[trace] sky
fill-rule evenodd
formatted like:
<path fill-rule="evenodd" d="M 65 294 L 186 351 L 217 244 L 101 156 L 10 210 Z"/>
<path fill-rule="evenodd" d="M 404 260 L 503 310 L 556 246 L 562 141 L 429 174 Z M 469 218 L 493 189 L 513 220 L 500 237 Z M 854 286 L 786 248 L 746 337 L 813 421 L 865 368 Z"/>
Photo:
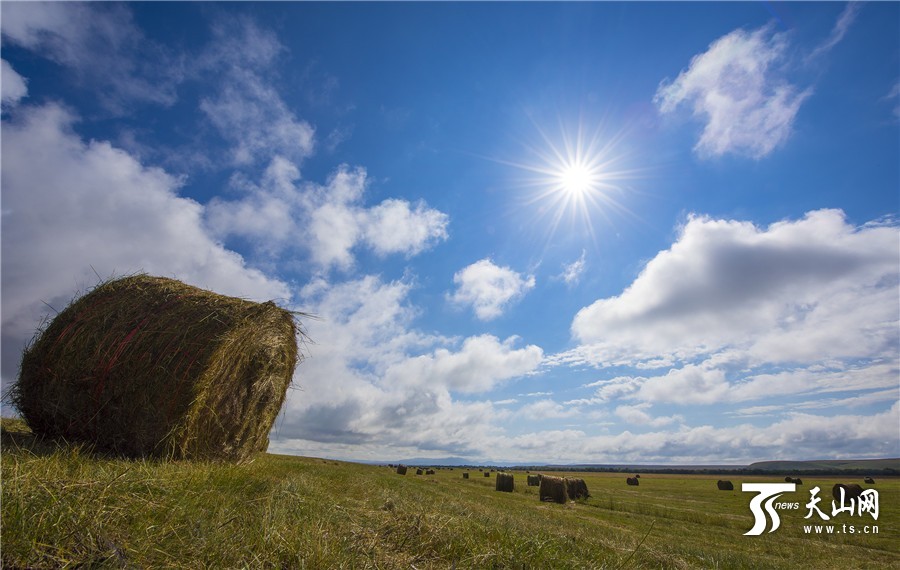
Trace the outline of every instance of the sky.
<path fill-rule="evenodd" d="M 742 464 L 758 460 L 900 457 L 900 4 L 895 2 L 507 3 L 1 3 L 2 90 L 2 376 L 4 391 L 15 381 L 21 352 L 42 322 L 102 278 L 144 272 L 317 315 L 302 322 L 311 339 L 270 438 L 270 452 L 363 461 L 458 457 L 474 463 Z"/>

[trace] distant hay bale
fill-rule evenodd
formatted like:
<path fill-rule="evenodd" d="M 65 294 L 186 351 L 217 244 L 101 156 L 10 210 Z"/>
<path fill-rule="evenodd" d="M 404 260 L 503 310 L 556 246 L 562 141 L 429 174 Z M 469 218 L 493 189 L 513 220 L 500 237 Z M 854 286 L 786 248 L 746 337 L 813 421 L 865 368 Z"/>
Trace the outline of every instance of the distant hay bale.
<path fill-rule="evenodd" d="M 797 477 L 798 478 L 794 478 L 793 481 L 796 485 L 802 485 L 803 483 L 801 478 Z"/>
<path fill-rule="evenodd" d="M 875 483 L 874 479 L 870 477 L 866 477 L 864 480 L 864 483 L 869 484 L 875 484 Z"/>
<path fill-rule="evenodd" d="M 484 473 L 484 477 L 490 477 L 490 473 L 486 471 Z"/>
<path fill-rule="evenodd" d="M 528 475 L 527 478 L 527 485 L 530 486 L 539 486 L 540 484 L 541 478 L 537 475 Z"/>
<path fill-rule="evenodd" d="M 626 478 L 626 481 L 627 485 L 634 486 L 638 486 L 639 484 L 639 479 L 636 477 L 628 477 L 630 478 Z"/>
<path fill-rule="evenodd" d="M 514 492 L 514 477 L 512 474 L 500 472 L 497 472 L 495 480 L 495 490 L 505 492 Z"/>
<path fill-rule="evenodd" d="M 407 471 L 407 467 L 403 465 L 398 465 L 396 470 L 397 474 L 404 475 L 406 475 Z"/>
<path fill-rule="evenodd" d="M 556 502 L 562 504 L 566 503 L 568 499 L 567 491 L 565 481 L 562 477 L 544 475 L 541 479 L 539 490 L 540 501 Z"/>
<path fill-rule="evenodd" d="M 734 489 L 733 483 L 729 480 L 718 480 L 717 483 L 718 490 L 724 490 L 733 491 Z"/>
<path fill-rule="evenodd" d="M 257 303 L 204 290 L 172 279 L 139 275 L 107 281 L 74 301 L 50 322 L 23 353 L 19 379 L 10 397 L 35 434 L 90 444 L 96 449 L 130 457 L 242 460 L 267 448 L 269 432 L 281 408 L 298 360 L 298 336 L 306 338 L 295 322 L 295 314 L 276 306 L 273 302 Z"/>
<path fill-rule="evenodd" d="M 462 473 L 463 479 L 469 479 L 469 473 L 467 472 Z"/>
<path fill-rule="evenodd" d="M 848 484 L 846 485 L 840 483 L 833 485 L 832 494 L 835 501 L 841 501 L 841 489 L 844 489 L 844 497 L 846 500 L 858 498 L 863 492 L 863 488 L 857 484 Z"/>
<path fill-rule="evenodd" d="M 425 475 L 433 475 L 435 474 L 435 470 L 431 469 L 427 470 L 426 469 Z"/>
<path fill-rule="evenodd" d="M 566 488 L 569 498 L 575 500 L 582 498 L 588 498 L 590 495 L 584 479 L 578 478 L 565 478 Z"/>
<path fill-rule="evenodd" d="M 784 479 L 785 482 L 789 483 L 793 482 L 793 478 L 789 476 L 786 476 Z"/>
<path fill-rule="evenodd" d="M 642 477 L 641 476 L 640 474 L 635 474 L 634 477 L 638 479 Z"/>
<path fill-rule="evenodd" d="M 417 469 L 415 474 L 418 475 L 423 475 L 423 470 L 421 469 Z"/>

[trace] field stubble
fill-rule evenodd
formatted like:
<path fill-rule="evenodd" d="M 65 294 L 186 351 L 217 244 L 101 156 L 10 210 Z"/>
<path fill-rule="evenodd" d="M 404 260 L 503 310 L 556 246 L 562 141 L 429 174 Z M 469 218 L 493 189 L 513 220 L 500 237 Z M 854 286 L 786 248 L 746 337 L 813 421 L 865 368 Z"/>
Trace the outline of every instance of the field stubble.
<path fill-rule="evenodd" d="M 241 465 L 201 462 L 134 461 L 96 457 L 80 447 L 35 443 L 20 424 L 4 420 L 2 474 L 2 568 L 94 567 L 99 568 L 536 568 L 842 568 L 900 568 L 900 479 L 877 479 L 881 511 L 877 522 L 868 516 L 836 519 L 838 523 L 878 524 L 879 534 L 804 535 L 802 526 L 814 521 L 804 519 L 810 488 L 819 485 L 824 506 L 830 510 L 830 488 L 839 478 L 810 479 L 783 500 L 800 503 L 800 510 L 781 511 L 781 529 L 755 538 L 743 535 L 754 523 L 748 507 L 752 494 L 740 492 L 740 482 L 780 482 L 778 477 L 732 477 L 736 491 L 717 491 L 715 475 L 642 475 L 639 487 L 626 487 L 624 474 L 582 473 L 592 497 L 563 505 L 539 503 L 536 488 L 525 486 L 525 472 L 515 471 L 516 492 L 495 493 L 493 477 L 462 479 L 462 469 L 438 469 L 434 476 L 397 475 L 392 468 L 265 454 Z"/>

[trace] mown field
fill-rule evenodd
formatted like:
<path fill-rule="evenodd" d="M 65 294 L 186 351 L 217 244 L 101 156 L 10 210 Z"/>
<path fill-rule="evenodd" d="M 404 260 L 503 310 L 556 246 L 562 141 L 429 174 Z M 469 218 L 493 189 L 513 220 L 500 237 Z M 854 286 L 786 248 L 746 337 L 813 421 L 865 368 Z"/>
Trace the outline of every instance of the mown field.
<path fill-rule="evenodd" d="M 783 482 L 783 476 L 732 478 L 736 491 L 717 491 L 715 476 L 642 474 L 640 487 L 626 487 L 623 474 L 582 473 L 592 495 L 589 499 L 561 505 L 538 502 L 537 487 L 526 487 L 525 472 L 515 472 L 515 493 L 494 492 L 494 479 L 474 470 L 466 481 L 462 469 L 439 469 L 433 476 L 398 475 L 390 468 L 265 454 L 244 465 L 128 461 L 93 457 L 82 448 L 34 442 L 21 423 L 4 420 L 2 451 L 2 532 L 2 568 L 424 568 L 738 568 L 755 569 L 900 568 L 900 479 L 875 479 L 881 505 L 879 517 L 838 515 L 834 523 L 859 526 L 857 534 L 803 534 L 810 486 L 822 487 L 822 509 L 830 513 L 833 482 L 859 482 L 845 478 L 806 478 L 798 493 L 784 495 L 783 501 L 802 503 L 799 511 L 781 511 L 781 529 L 755 538 L 742 535 L 754 524 L 748 506 L 752 494 L 740 492 L 740 482 Z M 860 534 L 865 524 L 878 526 L 879 534 Z"/>

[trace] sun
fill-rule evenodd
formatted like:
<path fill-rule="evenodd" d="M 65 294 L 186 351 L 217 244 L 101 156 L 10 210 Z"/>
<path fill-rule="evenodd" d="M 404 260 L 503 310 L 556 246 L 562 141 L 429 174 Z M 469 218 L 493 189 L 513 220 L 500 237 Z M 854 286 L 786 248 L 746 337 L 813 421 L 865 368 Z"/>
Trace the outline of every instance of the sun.
<path fill-rule="evenodd" d="M 629 162 L 621 148 L 623 133 L 608 134 L 598 125 L 592 131 L 584 121 L 578 121 L 573 128 L 565 128 L 561 121 L 558 134 L 552 136 L 538 124 L 533 123 L 541 138 L 524 144 L 529 156 L 521 160 L 507 163 L 527 173 L 521 184 L 531 190 L 523 194 L 523 205 L 534 210 L 539 218 L 550 220 L 549 231 L 551 236 L 560 228 L 570 232 L 585 229 L 596 239 L 595 225 L 601 217 L 611 224 L 610 210 L 631 214 L 623 204 L 626 180 L 634 177 L 636 170 L 625 167 Z"/>
<path fill-rule="evenodd" d="M 564 164 L 557 174 L 559 190 L 560 190 L 572 196 L 579 196 L 594 190 L 601 177 L 601 173 L 597 172 L 588 165 L 580 161 L 575 161 L 567 164 Z"/>

